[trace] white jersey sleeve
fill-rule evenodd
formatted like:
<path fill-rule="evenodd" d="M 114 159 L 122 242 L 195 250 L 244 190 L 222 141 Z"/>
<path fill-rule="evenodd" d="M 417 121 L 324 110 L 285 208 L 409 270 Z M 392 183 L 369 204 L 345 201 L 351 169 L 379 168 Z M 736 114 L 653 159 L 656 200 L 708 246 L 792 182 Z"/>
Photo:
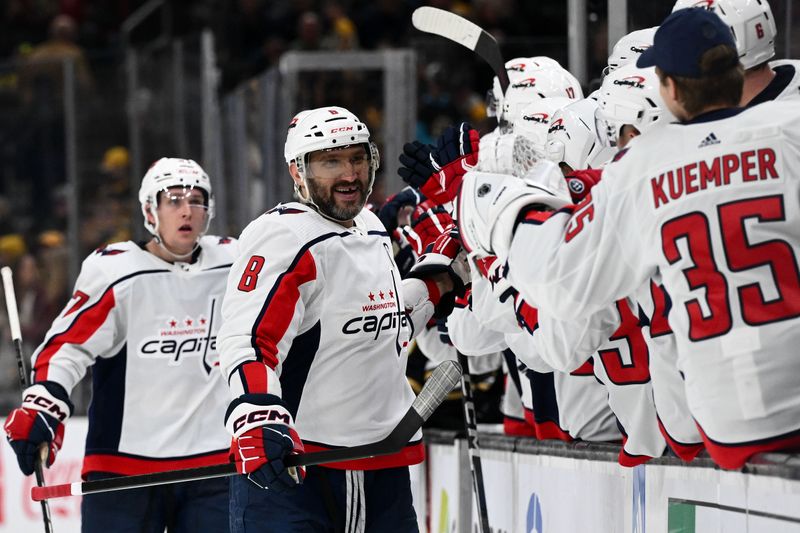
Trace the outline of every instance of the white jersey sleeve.
<path fill-rule="evenodd" d="M 508 258 L 509 278 L 526 300 L 562 319 L 588 315 L 632 293 L 658 274 L 674 303 L 668 316 L 677 344 L 678 367 L 684 372 L 688 404 L 712 456 L 722 467 L 738 467 L 752 454 L 767 447 L 794 446 L 795 432 L 800 430 L 800 397 L 785 392 L 797 390 L 800 361 L 788 356 L 800 340 L 800 280 L 798 260 L 800 249 L 800 180 L 794 169 L 800 168 L 800 101 L 765 102 L 747 110 L 731 109 L 714 111 L 686 124 L 669 124 L 634 139 L 605 169 L 604 178 L 575 209 L 557 212 L 542 223 L 542 217 L 523 220 L 516 230 Z"/>

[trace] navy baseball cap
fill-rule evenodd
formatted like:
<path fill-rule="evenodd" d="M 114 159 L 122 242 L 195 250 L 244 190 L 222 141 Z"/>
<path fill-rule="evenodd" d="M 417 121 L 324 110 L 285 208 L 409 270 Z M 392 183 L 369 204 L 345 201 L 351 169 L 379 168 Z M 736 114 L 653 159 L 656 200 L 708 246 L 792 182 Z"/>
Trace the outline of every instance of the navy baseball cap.
<path fill-rule="evenodd" d="M 715 13 L 699 8 L 686 8 L 671 13 L 662 23 L 655 34 L 653 45 L 642 53 L 635 64 L 640 68 L 656 66 L 666 73 L 677 76 L 692 78 L 700 78 L 703 74 L 700 69 L 700 59 L 705 52 L 719 45 L 727 45 L 736 51 L 736 45 L 730 28 Z M 723 68 L 728 68 L 737 64 L 733 62 Z"/>

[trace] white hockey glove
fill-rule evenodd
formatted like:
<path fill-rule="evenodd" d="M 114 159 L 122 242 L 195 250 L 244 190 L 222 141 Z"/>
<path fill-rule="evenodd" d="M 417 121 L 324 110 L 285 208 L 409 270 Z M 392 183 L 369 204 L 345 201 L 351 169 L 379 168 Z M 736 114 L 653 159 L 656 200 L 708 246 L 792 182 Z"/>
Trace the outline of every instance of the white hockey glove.
<path fill-rule="evenodd" d="M 568 189 L 560 169 L 552 162 L 542 160 L 522 179 L 507 175 L 474 171 L 466 172 L 457 201 L 456 216 L 461 242 L 466 250 L 479 256 L 496 255 L 502 260 L 507 257 L 518 217 L 523 208 L 538 204 L 545 210 L 557 210 L 571 203 Z"/>

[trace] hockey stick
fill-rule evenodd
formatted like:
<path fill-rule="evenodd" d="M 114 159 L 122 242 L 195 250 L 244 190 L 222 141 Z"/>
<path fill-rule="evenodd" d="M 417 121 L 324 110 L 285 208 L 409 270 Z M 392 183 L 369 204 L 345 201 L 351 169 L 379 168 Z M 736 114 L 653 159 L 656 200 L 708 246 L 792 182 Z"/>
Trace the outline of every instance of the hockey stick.
<path fill-rule="evenodd" d="M 479 533 L 490 533 L 486 500 L 477 430 L 477 422 L 472 391 L 472 386 L 467 357 L 461 351 L 457 352 L 459 363 L 462 369 L 461 381 L 462 393 L 462 402 L 464 410 L 464 420 L 466 432 L 469 458 L 475 496 L 478 507 L 477 513 Z"/>
<path fill-rule="evenodd" d="M 288 456 L 284 461 L 287 467 L 300 466 L 308 466 L 343 461 L 348 461 L 395 453 L 403 448 L 457 384 L 461 375 L 461 366 L 453 361 L 447 361 L 437 367 L 407 412 L 387 437 L 378 442 L 369 444 L 298 455 Z M 204 467 L 169 471 L 150 474 L 118 477 L 100 480 L 31 488 L 31 497 L 35 502 L 45 499 L 146 487 L 165 484 L 206 479 L 233 475 L 237 473 L 235 463 L 225 463 Z"/>
<path fill-rule="evenodd" d="M 24 389 L 28 387 L 30 383 L 22 350 L 22 342 L 18 311 L 13 283 L 12 270 L 7 266 L 0 269 L 3 285 L 12 340 L 15 348 L 20 383 Z M 40 451 L 45 455 L 35 462 L 35 475 L 38 488 L 44 487 L 45 483 L 42 466 L 42 462 L 46 459 L 47 448 L 45 444 Z M 44 527 L 46 533 L 53 533 L 53 527 L 49 504 L 46 499 L 42 499 L 41 504 Z"/>
<path fill-rule="evenodd" d="M 495 38 L 477 25 L 454 13 L 444 10 L 428 6 L 416 8 L 412 15 L 412 23 L 415 28 L 421 31 L 438 35 L 453 41 L 475 52 L 478 56 L 489 64 L 497 76 L 504 95 L 509 85 L 509 80 L 500 48 Z"/>

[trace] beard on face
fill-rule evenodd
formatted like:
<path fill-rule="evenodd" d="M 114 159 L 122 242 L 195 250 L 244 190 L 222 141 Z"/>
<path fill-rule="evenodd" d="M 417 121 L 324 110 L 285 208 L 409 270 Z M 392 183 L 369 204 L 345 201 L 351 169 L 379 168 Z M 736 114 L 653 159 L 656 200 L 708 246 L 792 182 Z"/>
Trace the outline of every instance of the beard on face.
<path fill-rule="evenodd" d="M 336 220 L 351 220 L 361 212 L 367 200 L 366 196 L 365 185 L 361 180 L 352 183 L 339 183 L 328 186 L 325 183 L 326 180 L 319 180 L 312 178 L 307 178 L 305 182 L 307 189 L 308 196 L 314 203 L 322 213 Z M 356 187 L 359 195 L 357 201 L 340 206 L 335 201 L 333 190 L 338 187 Z"/>

